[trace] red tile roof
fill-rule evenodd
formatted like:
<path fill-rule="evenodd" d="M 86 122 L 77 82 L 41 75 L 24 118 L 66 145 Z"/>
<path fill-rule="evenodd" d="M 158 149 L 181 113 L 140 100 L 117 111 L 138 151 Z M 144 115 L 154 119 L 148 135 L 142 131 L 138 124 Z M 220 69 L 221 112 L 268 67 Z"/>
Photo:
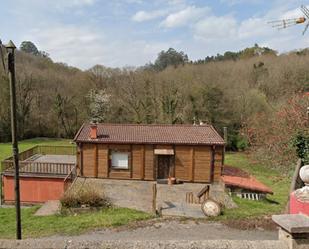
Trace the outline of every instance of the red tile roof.
<path fill-rule="evenodd" d="M 256 179 L 247 172 L 243 170 L 236 167 L 225 165 L 224 166 L 223 174 L 222 178 L 225 184 L 225 185 L 230 186 L 238 187 L 249 190 L 265 193 L 273 194 L 272 190 L 268 187 Z"/>
<path fill-rule="evenodd" d="M 76 135 L 73 141 L 79 142 L 102 143 L 111 143 L 134 144 L 175 144 L 198 145 L 223 145 L 225 144 L 223 139 L 211 125 L 162 125 L 160 124 L 156 125 L 134 124 L 98 124 L 97 129 L 98 139 L 90 139 L 90 124 L 84 124 Z"/>

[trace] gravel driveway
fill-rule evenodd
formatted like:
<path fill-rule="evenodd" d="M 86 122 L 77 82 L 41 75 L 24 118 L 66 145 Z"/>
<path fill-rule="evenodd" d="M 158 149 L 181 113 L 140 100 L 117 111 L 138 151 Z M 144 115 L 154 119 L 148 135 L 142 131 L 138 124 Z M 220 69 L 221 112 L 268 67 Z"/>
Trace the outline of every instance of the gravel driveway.
<path fill-rule="evenodd" d="M 278 240 L 278 233 L 276 230 L 272 231 L 268 231 L 260 229 L 258 230 L 240 230 L 228 227 L 220 223 L 208 222 L 199 222 L 191 220 L 181 221 L 183 220 L 163 220 L 163 221 L 143 223 L 136 227 L 123 227 L 112 229 L 94 231 L 77 236 L 55 236 L 49 237 L 49 239 L 58 240 L 85 240 L 89 241 L 104 240 L 156 240 L 160 241 L 165 240 L 221 240 Z"/>

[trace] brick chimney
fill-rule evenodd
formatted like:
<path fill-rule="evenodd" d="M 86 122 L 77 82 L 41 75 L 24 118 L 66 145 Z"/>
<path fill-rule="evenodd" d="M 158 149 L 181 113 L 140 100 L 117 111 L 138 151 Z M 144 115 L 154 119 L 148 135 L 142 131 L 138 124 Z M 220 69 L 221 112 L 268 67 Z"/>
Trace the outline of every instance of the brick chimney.
<path fill-rule="evenodd" d="M 90 125 L 90 138 L 93 139 L 97 139 L 97 124 L 93 123 L 91 124 Z"/>

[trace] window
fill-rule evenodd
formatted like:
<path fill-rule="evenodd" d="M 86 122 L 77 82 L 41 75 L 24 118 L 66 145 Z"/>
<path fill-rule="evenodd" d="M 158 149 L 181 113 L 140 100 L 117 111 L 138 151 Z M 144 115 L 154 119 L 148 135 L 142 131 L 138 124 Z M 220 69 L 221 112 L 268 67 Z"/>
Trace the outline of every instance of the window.
<path fill-rule="evenodd" d="M 129 167 L 129 155 L 128 153 L 120 152 L 112 152 L 111 155 L 112 158 L 111 163 L 112 168 L 119 169 L 128 169 Z"/>

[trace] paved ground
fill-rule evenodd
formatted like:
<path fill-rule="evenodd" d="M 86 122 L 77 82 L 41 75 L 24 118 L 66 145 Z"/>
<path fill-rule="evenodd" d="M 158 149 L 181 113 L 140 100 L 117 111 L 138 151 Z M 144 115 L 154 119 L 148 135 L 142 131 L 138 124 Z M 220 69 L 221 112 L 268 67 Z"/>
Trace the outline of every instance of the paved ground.
<path fill-rule="evenodd" d="M 72 189 L 78 190 L 88 185 L 95 188 L 103 195 L 111 199 L 114 204 L 121 207 L 126 207 L 140 210 L 148 212 L 152 212 L 152 208 L 153 184 L 156 182 L 150 181 L 115 180 L 107 179 L 84 178 L 78 177 Z M 205 186 L 205 184 L 191 183 L 185 183 L 183 184 L 173 185 L 161 184 L 157 184 L 157 207 L 162 206 L 166 207 L 165 214 L 168 215 L 167 212 L 171 211 L 171 213 L 178 212 L 182 217 L 185 206 L 175 205 L 180 208 L 168 208 L 168 203 L 186 203 L 186 193 L 192 192 L 194 196 Z M 199 218 L 201 213 L 199 208 L 192 207 L 189 217 Z M 199 214 L 196 216 L 192 214 Z"/>
<path fill-rule="evenodd" d="M 114 240 L 108 241 L 91 241 L 71 240 L 67 241 L 63 240 L 26 240 L 20 241 L 12 240 L 0 241 L 0 248 L 32 249 L 81 249 L 109 249 L 113 248 L 118 249 L 173 249 L 177 248 L 178 249 L 288 249 L 288 244 L 278 240 L 276 241 L 272 240 L 266 241 L 259 241 L 215 240 L 193 240 L 187 241 L 183 240 L 179 241 L 180 240 L 156 241 L 151 240 L 149 241 L 122 241 L 124 240 L 118 241 Z"/>
<path fill-rule="evenodd" d="M 171 220 L 163 220 L 151 223 L 149 221 L 136 227 L 122 227 L 114 229 L 110 229 L 91 232 L 77 236 L 53 236 L 47 239 L 58 240 L 79 240 L 83 241 L 116 240 L 122 241 L 143 240 L 143 241 L 150 240 L 162 241 L 167 240 L 243 240 L 278 240 L 278 231 L 252 230 L 247 231 L 230 228 L 220 223 L 206 222 L 200 222 L 189 220 L 183 221 L 179 219 L 173 219 Z"/>
<path fill-rule="evenodd" d="M 202 211 L 201 208 L 201 204 L 191 204 L 172 202 L 167 201 L 162 204 L 162 208 L 161 212 L 163 216 L 175 216 L 193 218 L 205 218 L 205 216 Z"/>
<path fill-rule="evenodd" d="M 35 155 L 31 158 L 30 158 L 26 161 L 32 161 L 46 163 L 64 163 L 62 164 L 71 163 L 76 164 L 76 156 L 66 155 L 37 155 L 39 154 Z"/>
<path fill-rule="evenodd" d="M 38 216 L 45 216 L 54 215 L 60 213 L 61 205 L 60 201 L 58 200 L 51 200 L 46 202 L 41 206 L 41 208 L 33 215 Z"/>

